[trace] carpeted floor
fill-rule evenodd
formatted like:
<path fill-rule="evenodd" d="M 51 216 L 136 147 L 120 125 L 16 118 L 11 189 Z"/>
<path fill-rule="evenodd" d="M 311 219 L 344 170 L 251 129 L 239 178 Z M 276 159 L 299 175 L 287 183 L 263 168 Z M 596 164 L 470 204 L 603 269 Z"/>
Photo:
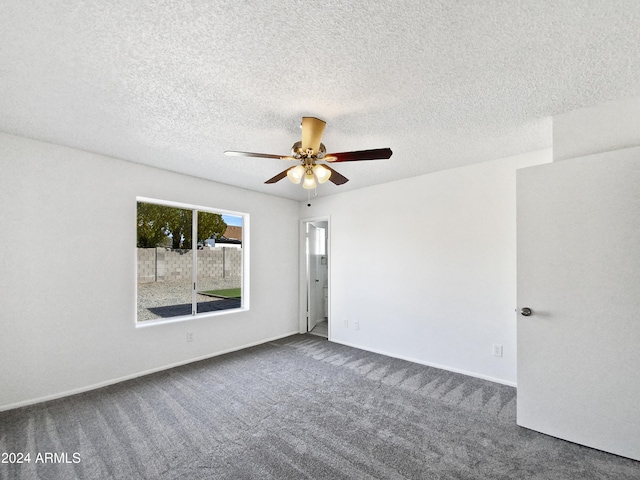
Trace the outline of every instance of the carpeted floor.
<path fill-rule="evenodd" d="M 318 336 L 296 336 L 60 400 L 0 413 L 0 452 L 31 453 L 30 464 L 0 464 L 1 479 L 303 479 L 640 479 L 640 463 L 563 441 L 518 427 L 515 423 L 516 391 L 512 388 L 327 342 Z M 45 463 L 44 452 L 58 454 Z"/>

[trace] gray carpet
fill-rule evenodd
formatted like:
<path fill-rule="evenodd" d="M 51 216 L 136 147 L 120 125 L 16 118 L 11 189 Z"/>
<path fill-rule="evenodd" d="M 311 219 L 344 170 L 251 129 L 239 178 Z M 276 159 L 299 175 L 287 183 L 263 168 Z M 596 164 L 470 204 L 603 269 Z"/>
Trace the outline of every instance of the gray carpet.
<path fill-rule="evenodd" d="M 529 431 L 515 425 L 516 389 L 327 342 L 318 336 L 296 336 L 63 399 L 0 413 L 0 452 L 31 452 L 31 463 L 0 465 L 0 479 L 303 479 L 640 479 L 640 463 Z M 43 463 L 45 452 L 57 453 L 64 463 Z"/>

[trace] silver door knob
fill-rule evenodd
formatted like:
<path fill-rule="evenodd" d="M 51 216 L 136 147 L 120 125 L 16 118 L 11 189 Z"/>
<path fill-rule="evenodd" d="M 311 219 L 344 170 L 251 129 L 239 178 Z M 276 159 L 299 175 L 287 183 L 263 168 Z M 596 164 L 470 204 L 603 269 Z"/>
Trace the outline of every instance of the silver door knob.
<path fill-rule="evenodd" d="M 533 313 L 531 309 L 527 307 L 523 307 L 520 312 L 522 316 L 529 316 Z"/>

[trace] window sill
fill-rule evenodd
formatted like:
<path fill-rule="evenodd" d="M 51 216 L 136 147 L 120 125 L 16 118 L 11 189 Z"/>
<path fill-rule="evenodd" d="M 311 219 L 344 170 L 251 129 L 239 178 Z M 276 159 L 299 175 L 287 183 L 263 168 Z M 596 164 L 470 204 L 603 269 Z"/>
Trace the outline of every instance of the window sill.
<path fill-rule="evenodd" d="M 251 310 L 247 307 L 238 308 L 218 311 L 202 313 L 194 315 L 186 315 L 167 318 L 138 321 L 136 319 L 135 326 L 137 328 L 143 328 L 167 324 L 185 322 L 193 320 L 202 319 L 226 315 L 230 314 L 246 312 Z"/>

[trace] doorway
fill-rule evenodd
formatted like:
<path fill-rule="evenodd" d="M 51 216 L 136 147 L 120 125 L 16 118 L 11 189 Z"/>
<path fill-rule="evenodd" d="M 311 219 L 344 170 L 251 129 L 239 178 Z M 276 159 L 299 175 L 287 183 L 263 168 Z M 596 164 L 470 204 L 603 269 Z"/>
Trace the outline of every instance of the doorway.
<path fill-rule="evenodd" d="M 330 338 L 329 300 L 329 218 L 318 218 L 301 221 L 302 248 L 301 257 L 301 297 L 300 301 L 301 313 L 301 333 L 309 333 L 326 338 Z"/>

